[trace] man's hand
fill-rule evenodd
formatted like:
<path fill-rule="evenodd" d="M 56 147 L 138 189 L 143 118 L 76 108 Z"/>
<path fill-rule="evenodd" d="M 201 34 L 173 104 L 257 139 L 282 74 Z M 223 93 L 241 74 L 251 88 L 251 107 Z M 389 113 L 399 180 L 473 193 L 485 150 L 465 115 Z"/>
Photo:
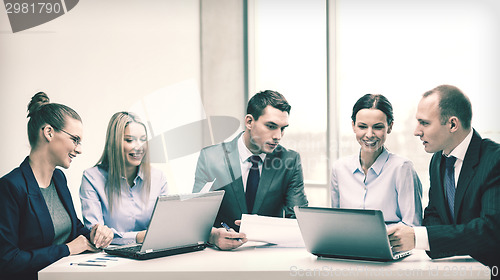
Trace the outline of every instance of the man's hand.
<path fill-rule="evenodd" d="M 238 233 L 231 229 L 228 231 L 224 228 L 212 228 L 210 239 L 210 243 L 216 245 L 219 249 L 224 250 L 229 250 L 237 248 L 248 241 L 244 233 Z M 238 220 L 234 224 L 240 225 L 242 221 Z"/>
<path fill-rule="evenodd" d="M 396 224 L 398 225 L 390 226 L 387 231 L 392 249 L 393 252 L 398 252 L 411 250 L 415 248 L 415 233 L 412 227 L 401 224 Z"/>

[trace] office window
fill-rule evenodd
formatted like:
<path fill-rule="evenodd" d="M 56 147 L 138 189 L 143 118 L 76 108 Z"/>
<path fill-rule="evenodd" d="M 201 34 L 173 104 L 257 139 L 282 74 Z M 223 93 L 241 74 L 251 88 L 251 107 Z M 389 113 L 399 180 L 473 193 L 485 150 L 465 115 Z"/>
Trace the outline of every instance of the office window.
<path fill-rule="evenodd" d="M 413 135 L 416 124 L 415 115 L 417 105 L 423 93 L 441 84 L 450 84 L 459 87 L 470 97 L 473 107 L 473 126 L 485 137 L 490 137 L 499 141 L 500 131 L 496 122 L 498 118 L 499 83 L 492 73 L 499 73 L 498 50 L 499 21 L 495 16 L 500 9 L 490 1 L 391 1 L 337 0 L 336 4 L 337 85 L 340 140 L 340 156 L 356 153 L 359 149 L 352 131 L 350 118 L 352 107 L 357 99 L 366 93 L 383 94 L 390 100 L 394 108 L 395 119 L 393 132 L 388 136 L 387 147 L 392 152 L 411 159 L 414 164 L 424 187 L 424 196 L 423 203 L 426 207 L 429 184 L 428 166 L 431 155 L 425 152 L 419 139 Z"/>
<path fill-rule="evenodd" d="M 252 0 L 248 2 L 249 58 L 249 97 L 259 91 L 269 89 L 275 90 L 283 94 L 292 106 L 289 120 L 290 124 L 281 143 L 286 147 L 295 150 L 301 154 L 302 163 L 304 171 L 306 189 L 311 205 L 324 205 L 328 204 L 327 127 L 327 81 L 326 8 L 326 0 Z"/>

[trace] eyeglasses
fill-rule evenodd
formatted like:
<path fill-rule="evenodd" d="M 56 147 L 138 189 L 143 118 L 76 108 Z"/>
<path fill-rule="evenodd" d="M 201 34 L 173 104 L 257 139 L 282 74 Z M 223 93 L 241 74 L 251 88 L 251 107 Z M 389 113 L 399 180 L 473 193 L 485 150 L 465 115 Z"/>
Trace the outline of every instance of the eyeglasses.
<path fill-rule="evenodd" d="M 58 129 L 61 131 L 65 133 L 71 137 L 71 139 L 75 145 L 75 147 L 80 146 L 78 145 L 82 145 L 82 144 L 81 140 L 79 136 L 76 136 L 62 129 Z"/>

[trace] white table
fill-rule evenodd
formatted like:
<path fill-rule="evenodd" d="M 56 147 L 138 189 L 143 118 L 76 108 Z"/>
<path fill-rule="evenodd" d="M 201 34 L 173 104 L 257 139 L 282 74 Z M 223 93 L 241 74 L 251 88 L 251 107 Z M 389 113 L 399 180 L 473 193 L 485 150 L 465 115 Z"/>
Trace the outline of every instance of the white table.
<path fill-rule="evenodd" d="M 87 254 L 66 257 L 51 265 L 39 272 L 39 280 L 67 279 L 74 280 L 108 280 L 112 279 L 129 280 L 164 279 L 201 279 L 205 280 L 216 279 L 316 279 L 462 279 L 490 279 L 490 273 L 487 267 L 469 257 L 456 257 L 437 260 L 431 260 L 422 250 L 414 250 L 412 255 L 399 261 L 391 262 L 380 262 L 318 258 L 307 252 L 305 248 L 262 248 L 249 247 L 231 251 L 221 251 L 210 248 L 197 252 L 143 261 L 119 258 L 114 261 L 107 261 L 105 267 L 95 267 L 72 265 L 71 264 L 95 259 L 106 255 L 105 253 Z"/>

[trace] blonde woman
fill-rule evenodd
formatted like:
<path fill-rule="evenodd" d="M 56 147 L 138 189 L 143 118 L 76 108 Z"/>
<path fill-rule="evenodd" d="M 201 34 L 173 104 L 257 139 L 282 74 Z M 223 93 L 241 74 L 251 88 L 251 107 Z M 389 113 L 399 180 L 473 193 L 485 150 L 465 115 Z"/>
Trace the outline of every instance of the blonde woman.
<path fill-rule="evenodd" d="M 108 125 L 104 150 L 100 159 L 95 166 L 84 171 L 80 191 L 82 210 L 85 225 L 89 228 L 96 224 L 102 223 L 110 227 L 114 233 L 112 244 L 123 244 L 142 243 L 150 220 L 155 201 L 158 196 L 167 194 L 167 183 L 166 178 L 162 172 L 150 166 L 146 127 L 136 115 L 130 112 L 118 112 L 113 115 Z"/>
<path fill-rule="evenodd" d="M 62 104 L 51 103 L 46 93 L 40 92 L 33 96 L 28 106 L 28 135 L 31 151 L 22 164 L 0 179 L 0 279 L 36 279 L 38 271 L 63 257 L 88 251 L 95 251 L 110 244 L 114 233 L 108 228 L 96 222 L 90 230 L 86 229 L 76 215 L 64 172 L 55 167 L 69 168 L 73 159 L 82 152 L 81 142 L 83 135 L 82 119 L 74 110 Z"/>

